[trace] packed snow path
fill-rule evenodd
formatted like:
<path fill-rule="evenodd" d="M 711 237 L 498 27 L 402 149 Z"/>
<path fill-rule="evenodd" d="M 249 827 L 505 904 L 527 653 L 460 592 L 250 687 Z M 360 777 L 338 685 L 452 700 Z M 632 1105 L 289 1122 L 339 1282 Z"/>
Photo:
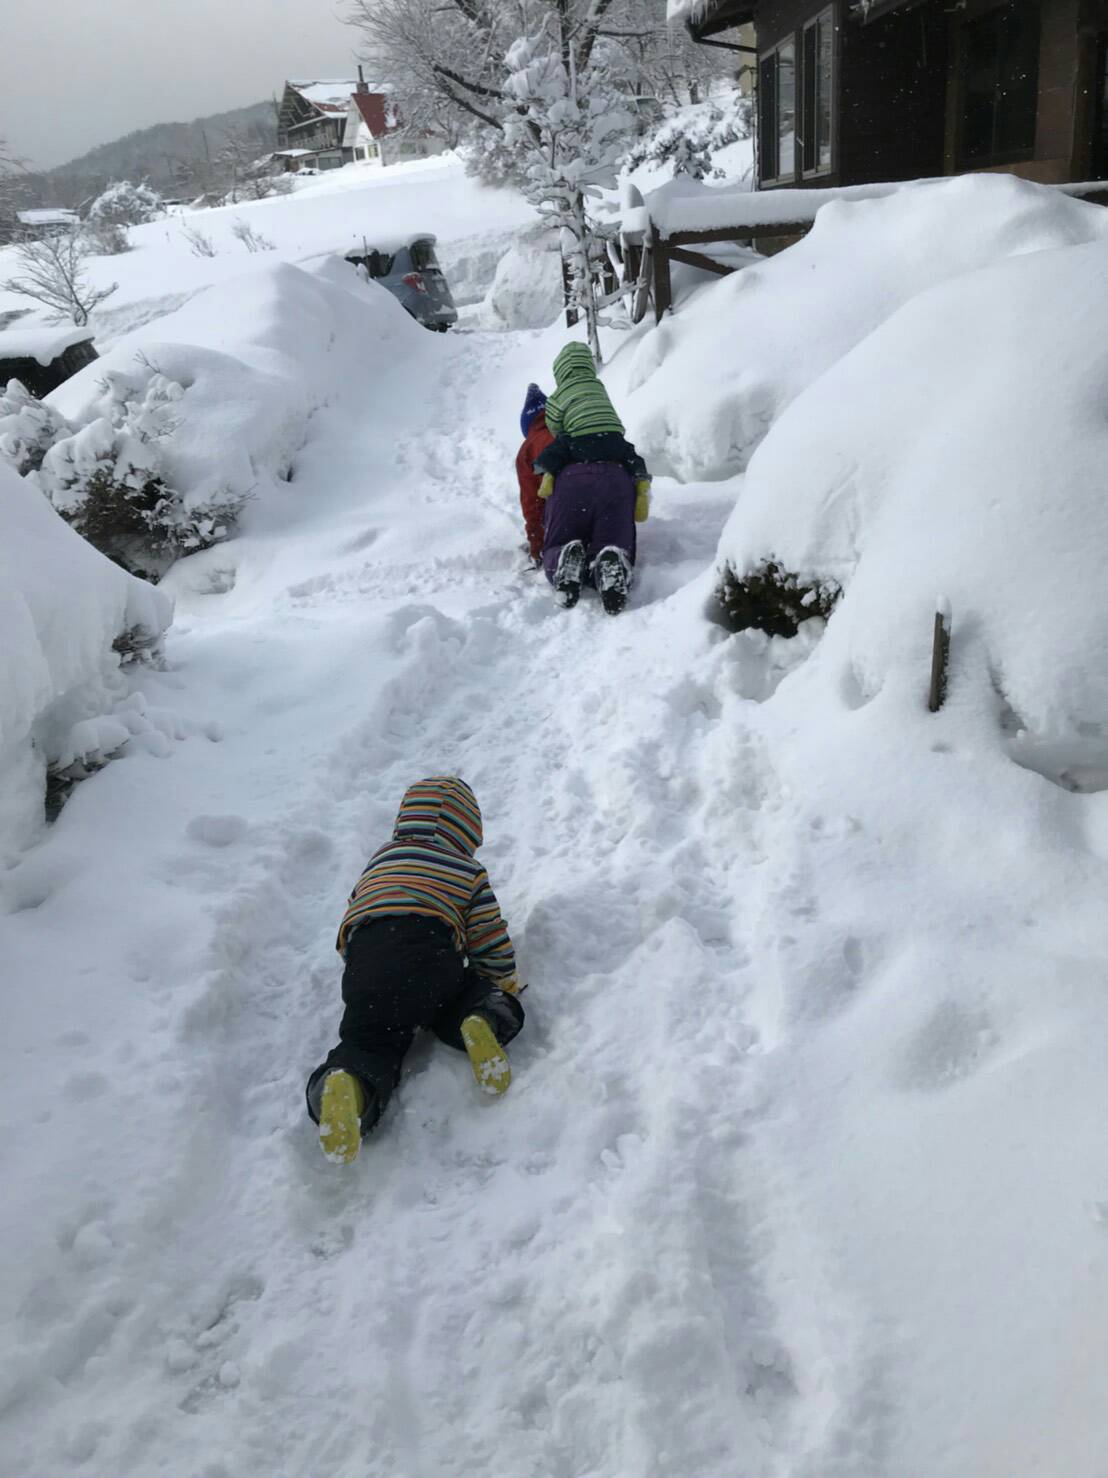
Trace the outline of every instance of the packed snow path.
<path fill-rule="evenodd" d="M 590 599 L 570 615 L 555 608 L 542 576 L 523 573 L 510 432 L 519 388 L 540 371 L 535 336 L 460 336 L 440 345 L 439 372 L 389 444 L 375 415 L 363 433 L 331 412 L 303 452 L 292 487 L 319 515 L 239 574 L 232 593 L 182 598 L 170 672 L 149 685 L 192 735 L 167 762 L 122 763 L 76 793 L 52 841 L 16 871 L 25 893 L 19 943 L 63 990 L 64 1014 L 21 1023 L 28 1053 L 67 1064 L 60 1092 L 30 1106 L 31 1130 L 78 1115 L 42 1162 L 28 1215 L 49 1233 L 20 1316 L 25 1359 L 7 1375 L 16 1472 L 55 1474 L 69 1461 L 100 1472 L 594 1474 L 774 1471 L 804 1436 L 795 1373 L 768 1287 L 762 1178 L 743 1142 L 749 1092 L 743 1063 L 757 1036 L 743 1016 L 741 929 L 727 875 L 758 856 L 758 807 L 772 803 L 770 771 L 749 739 L 711 723 L 714 700 L 681 677 L 681 656 L 655 620 L 655 604 L 710 560 L 727 500 L 671 507 L 644 531 L 634 607 L 614 622 Z M 412 778 L 443 769 L 467 776 L 486 810 L 486 858 L 531 985 L 510 1098 L 488 1106 L 474 1094 L 464 1060 L 429 1042 L 417 1046 L 387 1121 L 348 1173 L 324 1163 L 302 1109 L 302 1080 L 332 1041 L 340 1008 L 333 936 L 344 896 Z M 731 795 L 700 793 L 691 756 L 713 748 L 733 775 Z M 100 836 L 111 876 L 81 876 L 65 831 Z M 208 557 L 216 590 L 237 560 L 232 544 Z M 61 922 L 68 909 L 91 923 L 70 933 L 42 929 L 44 909 Z"/>
<path fill-rule="evenodd" d="M 589 599 L 562 613 L 539 575 L 523 574 L 512 460 L 520 390 L 548 365 L 556 335 L 452 336 L 315 419 L 289 489 L 286 517 L 180 567 L 170 671 L 143 679 L 150 708 L 181 742 L 130 756 L 77 790 L 49 837 L 4 878 L 5 941 L 17 993 L 0 1153 L 11 1312 L 0 1371 L 6 1469 L 18 1474 L 423 1476 L 480 1473 L 506 1478 L 963 1477 L 965 1433 L 992 1447 L 998 1476 L 1039 1458 L 1017 1415 L 1038 1377 L 1025 1348 L 988 1401 L 979 1377 L 1011 1352 L 1006 1329 L 975 1312 L 1007 1306 L 1024 1236 L 1102 1281 L 1077 1228 L 1010 1228 L 997 1086 L 1028 1040 L 970 984 L 1013 908 L 1002 871 L 959 869 L 908 934 L 930 800 L 953 773 L 947 747 L 925 741 L 936 782 L 904 801 L 896 772 L 904 728 L 867 730 L 877 768 L 857 786 L 851 747 L 832 742 L 817 774 L 784 743 L 798 716 L 770 713 L 775 645 L 727 638 L 703 618 L 703 580 L 735 489 L 665 485 L 640 541 L 641 578 L 628 611 L 612 621 Z M 467 777 L 486 811 L 485 859 L 520 953 L 529 1023 L 511 1050 L 516 1079 L 504 1101 L 482 1102 L 461 1057 L 423 1041 L 379 1130 L 352 1168 L 325 1164 L 303 1109 L 303 1080 L 333 1040 L 341 1005 L 334 934 L 345 896 L 412 778 L 444 769 Z M 1068 917 L 1041 899 L 1037 930 L 1066 940 L 1069 1000 L 1098 986 L 1079 920 L 1095 917 L 1095 828 L 1075 862 L 1079 799 L 1050 789 Z M 1042 1471 L 1094 1473 L 1080 1423 L 1070 1453 L 1053 1444 Z M 1104 1039 L 1092 1032 L 1068 1052 L 1071 1081 L 1099 1075 Z M 1011 767 L 1011 852 L 1024 845 L 1018 806 L 1037 778 Z M 1015 992 L 1039 990 L 1016 940 L 1002 965 Z M 1014 1158 L 1046 1165 L 1053 1119 L 1019 1146 Z M 844 683 L 842 725 L 862 723 L 874 697 Z M 943 1135 L 958 1139 L 942 1183 L 921 1162 Z M 1049 1286 L 1026 1284 L 1019 1305 L 1046 1328 Z M 855 1066 L 849 1011 L 862 1018 L 874 1065 Z M 1104 1156 L 1076 1121 L 1068 1141 L 1074 1163 Z M 974 1238 L 957 1235 L 965 1199 L 972 1199 Z M 919 1127 L 918 1161 L 901 1153 Z"/>

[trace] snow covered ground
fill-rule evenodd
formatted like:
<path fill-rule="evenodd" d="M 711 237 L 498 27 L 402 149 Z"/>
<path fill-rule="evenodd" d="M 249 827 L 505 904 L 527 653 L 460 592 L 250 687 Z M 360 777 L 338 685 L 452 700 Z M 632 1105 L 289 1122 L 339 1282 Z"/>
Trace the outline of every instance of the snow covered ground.
<path fill-rule="evenodd" d="M 55 826 L 0 877 L 0 949 L 5 966 L 1 1415 L 5 1469 L 20 1475 L 496 1475 L 501 1478 L 965 1478 L 1096 1477 L 1107 1471 L 1108 1159 L 1104 1135 L 1106 790 L 1071 791 L 1012 761 L 1001 698 L 956 646 L 948 707 L 929 716 L 915 647 L 892 644 L 882 683 L 850 664 L 850 608 L 790 642 L 727 633 L 704 617 L 721 535 L 744 488 L 730 402 L 685 445 L 712 482 L 659 478 L 631 607 L 612 621 L 590 599 L 566 614 L 522 563 L 513 459 L 523 388 L 548 372 L 565 330 L 433 336 L 358 304 L 344 328 L 310 339 L 317 395 L 298 419 L 290 481 L 268 484 L 240 538 L 178 564 L 164 585 L 178 603 L 166 668 L 134 679 L 145 704 L 178 720 L 172 745 L 133 751 L 76 790 Z M 423 1042 L 378 1133 L 352 1168 L 326 1164 L 302 1107 L 303 1079 L 332 1042 L 340 1001 L 334 934 L 346 894 L 410 780 L 440 769 L 465 775 L 485 808 L 487 863 L 530 983 L 509 1096 L 482 1102 L 460 1057 Z M 905 253 L 877 312 L 866 276 L 855 302 L 860 331 L 819 342 L 806 380 L 799 340 L 772 410 L 798 461 L 766 442 L 750 463 L 751 519 L 722 546 L 790 533 L 783 470 L 815 460 L 797 426 L 829 440 L 826 398 L 861 350 L 891 376 L 935 321 L 900 305 L 934 286 L 957 296 L 989 252 L 936 265 L 899 221 Z M 687 316 L 610 341 L 610 382 L 631 413 L 631 365 L 661 405 L 700 414 L 687 337 L 725 331 L 736 278 L 699 291 Z M 289 302 L 332 312 L 328 275 L 273 265 L 250 286 L 259 348 L 233 350 L 260 375 L 305 338 L 266 286 L 287 273 Z M 1021 227 L 1025 259 L 989 271 L 1033 274 L 1038 246 L 1096 280 L 1104 245 L 1081 226 L 1068 245 Z M 854 489 L 903 444 L 855 398 L 841 447 L 860 450 Z M 1033 353 L 1060 368 L 1081 295 L 1043 287 Z M 1091 438 L 1104 413 L 1091 377 L 1081 405 L 1043 398 L 1044 426 Z M 143 332 L 167 344 L 197 344 L 215 293 Z M 837 537 L 833 480 L 813 485 L 797 516 Z M 795 289 L 782 258 L 756 270 L 783 314 Z M 393 336 L 357 373 L 349 345 L 365 307 L 366 337 Z M 1011 493 L 974 441 L 983 499 Z M 993 259 L 1013 243 L 1011 202 L 994 212 Z M 1079 460 L 1055 443 L 1060 504 Z M 956 604 L 956 641 L 976 620 L 967 589 Z M 836 261 L 849 261 L 848 222 L 837 221 Z M 443 183 L 428 169 L 424 220 Z"/>

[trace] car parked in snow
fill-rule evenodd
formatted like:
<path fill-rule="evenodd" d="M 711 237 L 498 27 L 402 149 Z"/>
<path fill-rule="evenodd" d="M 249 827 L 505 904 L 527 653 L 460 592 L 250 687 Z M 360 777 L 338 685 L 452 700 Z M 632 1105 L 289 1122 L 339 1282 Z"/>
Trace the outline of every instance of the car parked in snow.
<path fill-rule="evenodd" d="M 457 322 L 458 315 L 450 290 L 435 253 L 435 236 L 425 233 L 404 238 L 399 242 L 373 242 L 364 237 L 361 246 L 346 252 L 345 258 L 370 280 L 377 281 L 396 297 L 413 318 L 430 329 L 444 332 Z"/>

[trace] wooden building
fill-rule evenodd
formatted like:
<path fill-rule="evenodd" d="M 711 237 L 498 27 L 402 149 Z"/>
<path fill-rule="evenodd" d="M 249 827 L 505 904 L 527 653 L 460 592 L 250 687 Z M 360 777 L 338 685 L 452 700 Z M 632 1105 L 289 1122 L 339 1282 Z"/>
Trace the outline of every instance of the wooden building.
<path fill-rule="evenodd" d="M 352 80 L 316 81 L 286 81 L 278 114 L 278 152 L 321 169 L 340 167 L 354 156 L 343 145 L 349 103 L 359 84 Z"/>
<path fill-rule="evenodd" d="M 757 37 L 758 189 L 834 186 L 930 177 L 982 170 L 1002 170 L 1047 184 L 1108 179 L 1108 0 L 863 0 L 676 0 L 669 9 L 683 16 L 694 40 L 724 45 L 740 26 L 754 22 Z"/>

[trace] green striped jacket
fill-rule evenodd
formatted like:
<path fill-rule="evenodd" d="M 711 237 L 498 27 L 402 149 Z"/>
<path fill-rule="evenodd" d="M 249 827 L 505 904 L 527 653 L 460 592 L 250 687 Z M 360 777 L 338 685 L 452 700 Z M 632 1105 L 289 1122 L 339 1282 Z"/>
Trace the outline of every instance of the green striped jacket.
<path fill-rule="evenodd" d="M 514 950 L 485 869 L 474 856 L 483 836 L 481 813 L 470 786 L 455 776 L 434 776 L 409 787 L 400 806 L 392 840 L 374 854 L 350 896 L 338 935 L 337 948 L 344 956 L 352 932 L 373 917 L 415 914 L 440 919 L 450 926 L 458 951 L 468 956 L 472 969 L 513 994 L 517 988 Z"/>
<path fill-rule="evenodd" d="M 559 352 L 553 366 L 556 388 L 545 404 L 546 424 L 554 436 L 565 435 L 574 437 L 602 433 L 624 434 L 624 427 L 613 407 L 606 390 L 597 377 L 591 354 L 586 344 L 573 341 Z"/>

